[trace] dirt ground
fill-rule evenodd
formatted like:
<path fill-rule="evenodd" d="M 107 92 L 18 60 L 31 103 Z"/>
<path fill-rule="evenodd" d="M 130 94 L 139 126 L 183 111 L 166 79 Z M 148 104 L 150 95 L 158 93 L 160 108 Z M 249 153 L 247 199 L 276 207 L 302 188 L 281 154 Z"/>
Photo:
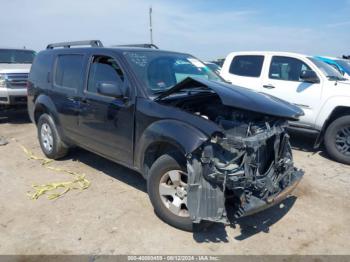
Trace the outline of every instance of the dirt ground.
<path fill-rule="evenodd" d="M 36 129 L 23 112 L 10 113 L 10 118 L 0 115 L 0 136 L 5 136 L 10 143 L 0 148 L 0 254 L 216 254 L 350 254 L 350 166 L 343 165 L 328 159 L 324 153 L 312 151 L 313 138 L 293 134 L 292 139 L 296 166 L 305 170 L 305 176 L 294 194 L 280 205 L 240 221 L 233 227 L 214 224 L 203 232 L 191 233 L 180 231 L 165 224 L 155 215 L 146 192 L 146 184 L 139 174 L 81 149 L 74 149 L 67 158 L 50 165 L 86 174 L 91 183 L 91 187 L 84 191 L 73 191 L 59 199 L 50 201 L 44 196 L 35 201 L 26 196 L 33 183 L 43 183 L 70 180 L 69 175 L 45 169 L 38 161 L 28 159 L 19 144 L 22 144 L 39 156 L 43 156 L 36 137 Z"/>

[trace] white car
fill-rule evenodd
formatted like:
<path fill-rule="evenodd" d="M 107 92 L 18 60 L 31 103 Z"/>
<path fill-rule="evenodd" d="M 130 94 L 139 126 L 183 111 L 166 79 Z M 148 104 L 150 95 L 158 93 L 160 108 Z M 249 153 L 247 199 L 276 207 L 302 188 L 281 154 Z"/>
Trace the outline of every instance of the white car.
<path fill-rule="evenodd" d="M 27 104 L 27 80 L 32 63 L 35 56 L 35 52 L 33 50 L 0 48 L 0 107 L 4 106 L 8 107 L 20 104 Z"/>
<path fill-rule="evenodd" d="M 300 117 L 300 121 L 290 123 L 291 127 L 307 132 L 317 133 L 318 135 L 315 146 L 319 146 L 323 140 L 327 151 L 332 158 L 343 163 L 350 164 L 350 81 L 345 78 L 336 70 L 327 64 L 313 57 L 301 54 L 282 52 L 233 52 L 227 56 L 223 65 L 220 75 L 226 80 L 235 85 L 241 86 L 272 95 L 299 106 L 304 111 L 305 115 Z"/>

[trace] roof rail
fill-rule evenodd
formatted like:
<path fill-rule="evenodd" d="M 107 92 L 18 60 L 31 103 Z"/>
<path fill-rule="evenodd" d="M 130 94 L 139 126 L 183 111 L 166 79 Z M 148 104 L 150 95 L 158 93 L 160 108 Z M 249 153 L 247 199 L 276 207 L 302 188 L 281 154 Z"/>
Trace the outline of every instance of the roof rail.
<path fill-rule="evenodd" d="M 69 48 L 72 46 L 84 46 L 89 45 L 92 47 L 103 47 L 103 45 L 101 41 L 99 40 L 87 40 L 85 41 L 78 41 L 68 42 L 54 43 L 47 45 L 46 49 L 53 49 L 57 47 Z"/>
<path fill-rule="evenodd" d="M 135 47 L 146 48 L 150 48 L 159 49 L 158 46 L 157 46 L 153 44 L 149 44 L 145 43 L 147 44 L 133 44 L 117 45 L 113 45 L 113 47 Z"/>

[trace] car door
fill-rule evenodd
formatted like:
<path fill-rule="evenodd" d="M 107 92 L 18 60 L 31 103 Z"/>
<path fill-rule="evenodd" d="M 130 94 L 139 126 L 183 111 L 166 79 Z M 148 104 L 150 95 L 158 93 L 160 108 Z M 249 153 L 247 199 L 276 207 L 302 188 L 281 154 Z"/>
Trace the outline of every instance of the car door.
<path fill-rule="evenodd" d="M 264 63 L 264 55 L 235 55 L 232 59 L 230 65 L 222 69 L 222 77 L 226 80 L 230 82 L 234 85 L 240 86 L 255 90 L 260 90 L 262 81 L 262 71 Z"/>
<path fill-rule="evenodd" d="M 74 140 L 79 138 L 79 135 L 77 131 L 78 123 L 78 118 L 80 107 L 78 92 L 82 89 L 83 83 L 84 61 L 85 57 L 83 53 L 69 53 L 57 55 L 55 58 L 53 74 L 53 87 L 50 91 L 50 95 L 54 103 L 58 113 L 58 118 L 61 126 L 66 136 Z"/>
<path fill-rule="evenodd" d="M 322 85 L 320 75 L 319 77 L 320 81 L 316 83 L 303 82 L 300 78 L 302 71 L 307 70 L 313 70 L 312 65 L 298 58 L 286 56 L 279 56 L 275 55 L 267 58 L 269 63 L 268 73 L 264 75 L 264 78 L 262 86 L 262 92 L 272 95 L 299 106 L 304 111 L 305 115 L 301 117 L 299 122 L 293 124 L 301 125 L 308 127 L 312 127 L 316 117 L 316 114 L 320 105 L 320 102 L 322 90 Z"/>
<path fill-rule="evenodd" d="M 133 161 L 133 144 L 134 122 L 134 100 L 130 98 L 129 94 L 130 90 L 128 79 L 117 58 L 103 54 L 92 54 L 90 59 L 87 80 L 81 102 L 81 109 L 79 117 L 79 130 L 84 140 L 83 144 L 93 150 L 109 158 L 127 165 L 131 165 Z M 124 96 L 118 98 L 100 94 L 98 86 L 102 83 L 116 83 L 123 91 Z"/>

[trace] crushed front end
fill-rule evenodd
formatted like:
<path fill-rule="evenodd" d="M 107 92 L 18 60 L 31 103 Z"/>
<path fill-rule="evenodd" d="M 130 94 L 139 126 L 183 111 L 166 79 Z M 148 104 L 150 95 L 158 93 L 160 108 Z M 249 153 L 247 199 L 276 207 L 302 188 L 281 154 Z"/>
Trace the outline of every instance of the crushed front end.
<path fill-rule="evenodd" d="M 194 222 L 205 220 L 218 222 L 229 223 L 228 217 L 238 218 L 253 214 L 280 202 L 288 196 L 296 186 L 303 176 L 303 172 L 294 167 L 289 137 L 285 130 L 287 123 L 285 119 L 271 118 L 264 118 L 257 121 L 250 121 L 245 118 L 234 117 L 236 119 L 217 119 L 217 123 L 225 132 L 212 135 L 210 140 L 187 156 L 187 168 L 189 176 L 187 205 L 191 217 Z M 227 204 L 233 207 L 233 214 L 228 214 Z"/>

